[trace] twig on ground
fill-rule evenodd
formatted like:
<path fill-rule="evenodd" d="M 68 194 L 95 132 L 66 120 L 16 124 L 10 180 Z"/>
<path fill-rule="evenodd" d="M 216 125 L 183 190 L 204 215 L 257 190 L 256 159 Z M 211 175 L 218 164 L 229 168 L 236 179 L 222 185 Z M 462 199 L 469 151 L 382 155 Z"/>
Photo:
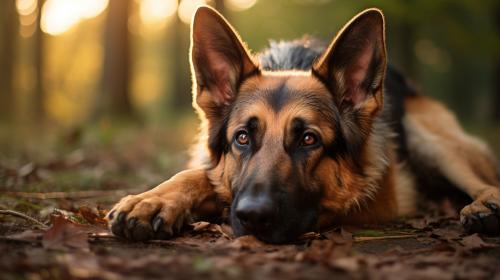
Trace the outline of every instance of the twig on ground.
<path fill-rule="evenodd" d="M 72 198 L 76 199 L 97 197 L 106 196 L 123 196 L 131 193 L 140 192 L 144 191 L 144 187 L 140 189 L 120 190 L 99 191 L 101 190 L 85 191 L 81 191 L 59 192 L 48 192 L 44 193 L 40 192 L 4 192 L 5 195 L 7 195 L 25 198 L 38 199 L 63 199 Z"/>
<path fill-rule="evenodd" d="M 7 215 L 9 215 L 19 217 L 31 222 L 37 225 L 43 229 L 48 229 L 48 226 L 37 220 L 25 214 L 12 210 L 0 210 L 0 214 Z"/>
<path fill-rule="evenodd" d="M 409 234 L 407 235 L 401 235 L 383 236 L 376 236 L 358 237 L 354 237 L 354 241 L 357 242 L 371 241 L 378 240 L 396 239 L 413 238 L 418 237 L 418 235 L 414 234 Z"/>

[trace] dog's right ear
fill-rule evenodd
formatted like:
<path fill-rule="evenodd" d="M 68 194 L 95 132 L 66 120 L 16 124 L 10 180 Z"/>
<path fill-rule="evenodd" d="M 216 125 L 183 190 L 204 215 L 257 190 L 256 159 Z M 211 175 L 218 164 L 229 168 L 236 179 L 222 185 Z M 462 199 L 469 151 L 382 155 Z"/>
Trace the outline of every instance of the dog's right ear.
<path fill-rule="evenodd" d="M 253 61 L 248 51 L 235 31 L 223 17 L 215 10 L 207 6 L 202 6 L 197 9 L 193 18 L 191 33 L 191 47 L 190 49 L 192 73 L 195 80 L 194 98 L 195 102 L 204 112 L 209 119 L 220 114 L 223 108 L 228 105 L 235 99 L 239 85 L 245 77 L 259 72 L 259 68 Z"/>

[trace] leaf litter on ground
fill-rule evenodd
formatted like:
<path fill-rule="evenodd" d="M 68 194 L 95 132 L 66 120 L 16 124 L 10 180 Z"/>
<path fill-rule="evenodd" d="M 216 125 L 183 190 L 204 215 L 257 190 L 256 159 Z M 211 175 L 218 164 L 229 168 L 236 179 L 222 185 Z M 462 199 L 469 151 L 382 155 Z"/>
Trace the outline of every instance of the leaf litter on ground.
<path fill-rule="evenodd" d="M 282 274 L 303 267 L 319 269 L 326 275 L 339 273 L 353 277 L 385 279 L 405 279 L 394 277 L 400 273 L 411 275 L 407 279 L 416 279 L 420 277 L 445 279 L 459 272 L 464 276 L 471 275 L 480 278 L 498 274 L 498 259 L 484 258 L 489 266 L 472 266 L 466 271 L 454 264 L 463 263 L 468 264 L 475 260 L 469 256 L 485 250 L 496 248 L 499 244 L 492 244 L 484 240 L 477 234 L 467 236 L 451 226 L 454 223 L 444 222 L 445 227 L 441 228 L 436 224 L 426 230 L 412 230 L 400 231 L 401 224 L 389 229 L 375 226 L 371 228 L 358 228 L 342 227 L 321 233 L 306 233 L 298 243 L 285 245 L 271 245 L 263 243 L 252 236 L 234 237 L 228 225 L 221 225 L 202 221 L 191 224 L 191 228 L 176 239 L 132 244 L 113 237 L 106 230 L 104 217 L 105 210 L 84 206 L 68 211 L 57 211 L 51 218 L 50 228 L 46 231 L 26 231 L 10 238 L 41 243 L 44 249 L 64 251 L 66 258 L 58 260 L 68 267 L 66 272 L 73 276 L 84 275 L 98 275 L 87 271 L 91 268 L 99 270 L 110 277 L 125 276 L 120 270 L 129 270 L 132 266 L 138 270 L 148 271 L 150 266 L 156 267 L 163 263 L 168 270 L 172 262 L 170 250 L 179 251 L 180 255 L 176 262 L 184 269 L 192 265 L 196 273 L 215 275 L 222 273 L 241 276 L 242 271 L 250 271 L 257 268 L 265 271 L 263 278 Z M 405 244 L 391 239 L 395 236 L 408 239 L 418 244 L 416 235 L 434 240 L 437 245 L 422 245 L 420 249 L 405 248 Z M 124 251 L 130 250 L 135 253 L 139 250 L 150 257 L 133 260 L 123 252 L 117 256 L 108 252 L 109 249 L 98 249 L 101 243 L 107 248 L 127 246 Z M 381 244 L 380 254 L 365 253 L 362 248 L 368 244 Z M 109 258 L 126 260 L 125 264 L 128 268 L 109 267 Z M 77 252 L 85 252 L 83 263 L 77 263 L 75 259 Z M 359 238 L 372 238 L 365 241 Z"/>

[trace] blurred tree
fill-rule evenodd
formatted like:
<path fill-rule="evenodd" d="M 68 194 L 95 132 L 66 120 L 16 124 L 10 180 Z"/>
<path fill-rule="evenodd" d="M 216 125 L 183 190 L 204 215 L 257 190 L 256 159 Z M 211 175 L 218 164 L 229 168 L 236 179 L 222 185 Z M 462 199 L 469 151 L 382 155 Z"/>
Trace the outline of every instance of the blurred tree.
<path fill-rule="evenodd" d="M 189 65 L 188 61 L 189 55 L 189 46 L 190 38 L 189 25 L 183 23 L 178 16 L 174 17 L 172 25 L 168 32 L 173 33 L 172 40 L 172 63 L 174 70 L 171 74 L 175 76 L 172 80 L 173 85 L 169 88 L 172 90 L 172 97 L 167 99 L 171 106 L 175 110 L 183 110 L 186 108 L 190 107 L 192 98 L 191 94 L 191 81 L 189 77 Z M 220 13 L 224 15 L 229 20 L 223 0 L 215 0 L 214 5 Z"/>
<path fill-rule="evenodd" d="M 495 62 L 494 77 L 495 87 L 495 91 L 493 97 L 493 119 L 498 122 L 500 122 L 500 54 L 497 50 Z M 495 21 L 496 27 L 495 29 L 499 35 L 500 33 L 500 4 L 496 5 L 495 17 Z"/>
<path fill-rule="evenodd" d="M 387 46 L 391 63 L 406 74 L 413 79 L 418 79 L 417 66 L 417 62 L 414 53 L 414 46 L 416 38 L 417 27 L 413 26 L 407 21 L 396 20 L 390 19 L 387 25 L 388 32 L 391 36 L 387 36 Z"/>
<path fill-rule="evenodd" d="M 35 69 L 35 87 L 34 106 L 35 120 L 44 120 L 46 116 L 45 99 L 46 97 L 44 85 L 44 59 L 45 41 L 45 37 L 44 33 L 41 28 L 42 8 L 46 0 L 39 0 L 38 4 L 37 13 L 37 23 L 36 30 L 34 36 L 34 52 L 33 61 Z"/>
<path fill-rule="evenodd" d="M 232 21 L 231 20 L 227 11 L 225 4 L 224 5 L 224 0 L 214 0 L 214 5 L 218 12 L 222 14 L 228 21 Z"/>
<path fill-rule="evenodd" d="M 14 79 L 14 61 L 17 43 L 18 33 L 18 18 L 14 0 L 0 1 L 0 80 L 0 119 L 6 121 L 13 119 L 14 97 L 13 87 Z"/>
<path fill-rule="evenodd" d="M 172 32 L 172 54 L 172 67 L 174 70 L 170 73 L 175 77 L 171 80 L 173 84 L 170 88 L 172 91 L 172 97 L 168 99 L 172 101 L 171 107 L 175 110 L 187 108 L 191 101 L 189 73 L 188 55 L 189 43 L 189 27 L 180 20 L 179 17 L 175 16 L 171 28 L 168 32 Z"/>
<path fill-rule="evenodd" d="M 95 107 L 96 111 L 94 116 L 98 118 L 103 117 L 134 118 L 137 116 L 134 113 L 129 90 L 130 62 L 130 48 L 128 24 L 128 19 L 131 0 L 110 0 L 109 3 L 105 31 L 105 39 L 104 62 L 102 76 L 102 88 L 101 93 L 97 98 Z"/>

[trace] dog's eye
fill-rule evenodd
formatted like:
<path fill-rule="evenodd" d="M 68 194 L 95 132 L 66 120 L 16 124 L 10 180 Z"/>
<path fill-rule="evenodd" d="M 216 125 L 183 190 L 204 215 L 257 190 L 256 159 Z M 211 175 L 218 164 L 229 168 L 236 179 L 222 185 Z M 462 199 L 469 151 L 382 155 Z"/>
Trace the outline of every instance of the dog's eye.
<path fill-rule="evenodd" d="M 317 136 L 312 133 L 309 132 L 304 134 L 302 140 L 300 144 L 302 146 L 310 146 L 316 144 L 317 140 Z"/>
<path fill-rule="evenodd" d="M 247 145 L 249 144 L 249 140 L 248 133 L 245 131 L 239 131 L 237 134 L 235 139 L 238 144 L 241 145 Z"/>

